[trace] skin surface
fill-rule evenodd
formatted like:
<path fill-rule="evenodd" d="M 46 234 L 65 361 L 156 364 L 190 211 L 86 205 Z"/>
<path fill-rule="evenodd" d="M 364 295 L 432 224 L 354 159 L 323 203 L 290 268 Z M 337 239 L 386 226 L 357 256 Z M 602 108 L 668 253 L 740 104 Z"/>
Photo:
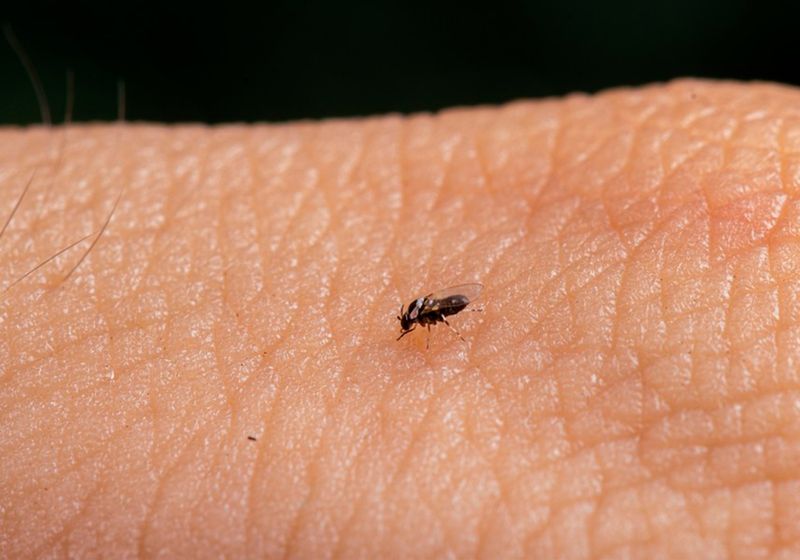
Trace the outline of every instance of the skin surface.
<path fill-rule="evenodd" d="M 99 230 L 122 193 L 110 223 L 79 268 L 64 281 L 94 237 L 67 251 L 1 295 L 0 309 L 0 557 L 327 557 L 792 558 L 800 549 L 800 91 L 775 85 L 682 81 L 646 88 L 428 115 L 251 127 L 116 125 L 0 130 L 0 220 L 5 221 L 35 168 L 37 175 L 0 243 L 0 290 L 69 244 Z M 433 328 L 430 351 L 422 328 L 397 342 L 399 305 L 441 287 L 475 281 L 483 282 L 483 313 L 461 313 L 450 319 L 468 341 L 462 343 L 443 324 Z"/>

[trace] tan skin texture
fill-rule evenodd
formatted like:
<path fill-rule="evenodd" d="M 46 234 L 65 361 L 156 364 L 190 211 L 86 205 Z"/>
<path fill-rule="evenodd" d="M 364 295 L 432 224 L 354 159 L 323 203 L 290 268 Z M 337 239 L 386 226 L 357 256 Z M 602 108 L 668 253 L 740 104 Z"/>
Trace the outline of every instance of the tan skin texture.
<path fill-rule="evenodd" d="M 0 557 L 76 556 L 135 557 L 428 557 L 645 558 L 798 557 L 800 544 L 800 92 L 774 85 L 682 81 L 663 86 L 420 116 L 246 127 L 110 125 L 0 130 L 0 216 L 7 217 L 34 168 L 37 176 L 0 243 L 0 290 L 63 247 L 100 229 L 120 191 L 123 196 L 106 231 L 70 279 L 60 281 L 88 249 L 91 238 L 55 259 L 2 295 L 0 313 Z M 428 352 L 423 328 L 397 342 L 399 305 L 439 287 L 482 281 L 484 312 L 452 316 L 466 344 L 442 325 L 434 327 Z"/>

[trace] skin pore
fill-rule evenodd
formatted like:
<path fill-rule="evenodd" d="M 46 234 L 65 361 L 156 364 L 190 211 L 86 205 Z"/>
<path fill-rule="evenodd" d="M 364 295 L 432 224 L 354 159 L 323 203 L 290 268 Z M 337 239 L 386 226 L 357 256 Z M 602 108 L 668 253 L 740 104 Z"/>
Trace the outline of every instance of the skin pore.
<path fill-rule="evenodd" d="M 37 174 L 0 242 L 0 291 L 74 241 L 90 236 L 3 293 L 0 303 L 0 557 L 415 557 L 642 558 L 795 557 L 800 554 L 800 208 L 800 92 L 776 85 L 680 81 L 666 85 L 428 115 L 259 126 L 83 125 L 0 129 L 0 219 L 5 222 L 34 170 Z M 426 352 L 424 328 L 397 341 L 399 305 L 442 287 L 481 281 L 483 312 L 452 316 L 466 343 L 438 324 Z M 122 192 L 111 221 L 97 237 Z"/>

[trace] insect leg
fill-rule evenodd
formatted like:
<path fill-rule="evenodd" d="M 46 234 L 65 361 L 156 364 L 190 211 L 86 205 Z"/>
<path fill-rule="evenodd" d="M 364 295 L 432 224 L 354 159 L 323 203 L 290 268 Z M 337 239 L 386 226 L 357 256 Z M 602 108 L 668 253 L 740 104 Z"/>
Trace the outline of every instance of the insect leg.
<path fill-rule="evenodd" d="M 427 325 L 428 335 L 426 339 L 426 350 L 429 350 L 430 342 L 430 324 Z"/>
<path fill-rule="evenodd" d="M 459 337 L 462 341 L 466 342 L 466 341 L 458 330 L 453 327 L 446 319 L 444 315 L 441 315 L 441 320 Z"/>

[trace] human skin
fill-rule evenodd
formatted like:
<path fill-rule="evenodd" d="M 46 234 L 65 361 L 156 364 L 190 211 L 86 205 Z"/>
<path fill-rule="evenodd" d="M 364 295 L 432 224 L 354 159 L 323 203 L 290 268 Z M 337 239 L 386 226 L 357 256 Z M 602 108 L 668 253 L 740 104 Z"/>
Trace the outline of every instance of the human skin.
<path fill-rule="evenodd" d="M 35 168 L 36 175 L 0 243 L 0 291 L 67 245 L 101 229 L 119 195 L 111 221 L 76 270 L 64 279 L 90 247 L 90 237 L 0 295 L 0 557 L 278 557 L 777 558 L 800 556 L 800 92 L 777 85 L 680 81 L 666 85 L 428 115 L 266 126 L 180 127 L 122 124 L 0 130 L 0 225 L 10 213 Z M 483 282 L 482 312 L 451 316 L 465 343 L 442 325 L 414 332 L 397 343 L 399 306 L 440 287 L 475 281 Z"/>

